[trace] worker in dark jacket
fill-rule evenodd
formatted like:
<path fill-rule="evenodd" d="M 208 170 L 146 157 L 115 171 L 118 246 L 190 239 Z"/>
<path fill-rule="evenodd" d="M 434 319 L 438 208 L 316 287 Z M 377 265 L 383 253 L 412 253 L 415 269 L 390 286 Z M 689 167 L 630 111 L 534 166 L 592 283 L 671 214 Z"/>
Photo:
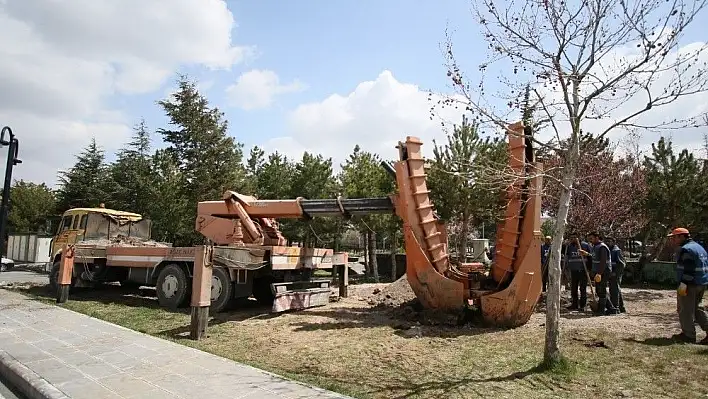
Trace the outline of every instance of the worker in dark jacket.
<path fill-rule="evenodd" d="M 578 236 L 573 233 L 570 238 L 565 254 L 566 267 L 570 273 L 571 304 L 567 310 L 584 310 L 587 303 L 587 287 L 586 260 L 581 251 L 582 250 L 589 253 L 592 249 L 586 241 L 580 242 Z"/>
<path fill-rule="evenodd" d="M 679 317 L 682 332 L 673 336 L 673 339 L 683 342 L 696 343 L 695 322 L 708 334 L 708 314 L 700 307 L 703 297 L 708 285 L 708 254 L 705 249 L 691 238 L 688 230 L 684 228 L 675 228 L 668 236 L 673 244 L 680 246 L 677 259 L 677 279 L 679 283 L 677 301 Z M 708 337 L 702 339 L 699 343 L 703 345 L 708 345 Z"/>
<path fill-rule="evenodd" d="M 616 305 L 620 313 L 625 313 L 626 311 L 621 290 L 621 283 L 626 264 L 621 249 L 616 244 L 614 238 L 610 238 L 608 237 L 606 241 L 607 245 L 611 252 L 611 260 L 612 272 L 608 283 L 609 287 L 611 302 Z"/>
<path fill-rule="evenodd" d="M 544 244 L 542 244 L 541 249 L 541 254 L 542 276 L 542 291 L 546 292 L 548 280 L 548 264 L 550 257 L 550 253 L 551 245 L 552 241 L 550 236 L 546 236 Z"/>
<path fill-rule="evenodd" d="M 603 314 L 608 315 L 618 314 L 618 311 L 607 296 L 607 289 L 610 276 L 612 271 L 611 258 L 611 252 L 608 246 L 602 241 L 602 237 L 598 232 L 594 232 L 587 235 L 593 245 L 592 258 L 592 277 L 595 283 L 598 299 L 596 314 L 599 315 Z"/>

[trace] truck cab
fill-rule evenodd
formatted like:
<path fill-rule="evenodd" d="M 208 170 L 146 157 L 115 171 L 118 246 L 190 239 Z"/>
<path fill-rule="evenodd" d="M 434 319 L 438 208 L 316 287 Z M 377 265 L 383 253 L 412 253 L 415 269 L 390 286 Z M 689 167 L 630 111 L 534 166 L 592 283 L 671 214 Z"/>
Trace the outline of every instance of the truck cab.
<path fill-rule="evenodd" d="M 144 221 L 142 215 L 135 213 L 110 209 L 101 204 L 98 208 L 73 208 L 64 212 L 59 223 L 56 233 L 53 238 L 50 247 L 50 261 L 52 264 L 58 261 L 61 256 L 61 252 L 64 245 L 71 244 L 86 240 L 107 239 L 115 235 L 118 224 L 102 221 L 113 219 L 121 220 L 131 222 L 127 225 L 132 227 L 136 222 Z M 150 238 L 149 221 L 145 220 L 148 226 L 147 231 L 137 231 L 137 229 L 133 229 L 132 235 L 142 238 Z M 127 231 L 125 235 L 130 235 L 131 231 Z M 113 225 L 113 231 L 110 230 Z"/>

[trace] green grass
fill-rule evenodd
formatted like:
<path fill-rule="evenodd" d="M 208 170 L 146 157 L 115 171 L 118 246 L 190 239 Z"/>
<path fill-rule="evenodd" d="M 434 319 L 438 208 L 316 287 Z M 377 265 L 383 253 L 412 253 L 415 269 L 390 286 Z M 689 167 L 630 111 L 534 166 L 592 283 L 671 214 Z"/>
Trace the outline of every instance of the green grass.
<path fill-rule="evenodd" d="M 194 341 L 188 339 L 189 317 L 188 312 L 169 312 L 157 307 L 154 299 L 127 294 L 114 288 L 99 291 L 74 293 L 63 307 L 149 334 L 168 339 L 308 383 L 360 398 L 421 398 L 510 397 L 543 398 L 612 397 L 628 391 L 636 397 L 651 398 L 667 397 L 686 398 L 708 393 L 707 385 L 685 376 L 708 376 L 708 348 L 692 345 L 669 345 L 668 341 L 639 334 L 635 340 L 598 328 L 564 328 L 561 338 L 562 359 L 552 364 L 542 364 L 544 329 L 539 318 L 518 329 L 502 331 L 468 328 L 434 328 L 423 326 L 422 338 L 405 338 L 386 315 L 354 300 L 306 311 L 275 315 L 268 314 L 268 309 L 254 308 L 219 315 L 211 320 L 206 340 Z M 40 301 L 54 303 L 42 289 L 19 290 Z"/>

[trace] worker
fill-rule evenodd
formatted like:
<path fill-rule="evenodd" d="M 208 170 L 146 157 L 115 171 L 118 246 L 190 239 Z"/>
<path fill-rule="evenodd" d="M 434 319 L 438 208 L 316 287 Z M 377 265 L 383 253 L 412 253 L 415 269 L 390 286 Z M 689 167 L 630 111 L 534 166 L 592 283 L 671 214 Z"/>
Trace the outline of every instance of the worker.
<path fill-rule="evenodd" d="M 621 249 L 616 244 L 614 238 L 608 237 L 606 241 L 611 253 L 611 257 L 612 271 L 609 282 L 609 287 L 611 302 L 617 305 L 618 311 L 621 313 L 626 313 L 626 308 L 625 310 L 621 288 L 622 279 L 626 264 Z"/>
<path fill-rule="evenodd" d="M 597 316 L 602 314 L 609 315 L 618 314 L 618 310 L 607 296 L 607 289 L 610 275 L 612 271 L 611 258 L 611 252 L 609 248 L 603 241 L 603 237 L 598 232 L 593 232 L 588 235 L 590 241 L 593 245 L 592 252 L 592 277 L 595 283 L 598 299 L 596 312 Z"/>
<path fill-rule="evenodd" d="M 704 248 L 691 239 L 689 232 L 686 228 L 675 228 L 668 236 L 672 244 L 680 246 L 677 259 L 677 280 L 679 284 L 677 299 L 677 308 L 682 332 L 671 337 L 682 342 L 696 343 L 695 321 L 708 334 L 708 314 L 700 306 L 708 284 L 708 254 Z M 708 337 L 701 339 L 699 344 L 708 346 Z"/>
<path fill-rule="evenodd" d="M 542 291 L 546 292 L 547 288 L 548 278 L 548 264 L 550 256 L 551 242 L 552 240 L 550 236 L 546 236 L 544 244 L 542 244 L 541 249 L 542 278 Z"/>
<path fill-rule="evenodd" d="M 581 248 L 586 254 L 591 251 L 590 245 L 586 241 L 581 242 L 576 234 L 571 234 L 565 254 L 566 266 L 570 273 L 571 305 L 566 309 L 571 310 L 584 310 L 587 303 L 587 286 L 586 257 L 580 252 Z"/>

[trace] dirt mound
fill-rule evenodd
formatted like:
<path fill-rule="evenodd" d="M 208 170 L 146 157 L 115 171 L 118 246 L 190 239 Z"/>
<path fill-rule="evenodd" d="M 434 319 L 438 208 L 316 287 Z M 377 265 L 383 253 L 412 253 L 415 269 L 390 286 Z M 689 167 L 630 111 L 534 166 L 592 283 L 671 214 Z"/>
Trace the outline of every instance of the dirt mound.
<path fill-rule="evenodd" d="M 389 284 L 382 289 L 378 288 L 374 289 L 368 299 L 369 304 L 375 306 L 398 307 L 417 298 L 409 284 L 405 275 L 394 282 Z"/>
<path fill-rule="evenodd" d="M 409 284 L 405 275 L 398 280 L 383 287 L 372 287 L 368 294 L 364 292 L 359 293 L 360 296 L 364 296 L 368 303 L 376 309 L 381 310 L 390 318 L 398 322 L 397 328 L 401 329 L 405 329 L 415 325 L 442 326 L 456 326 L 461 324 L 465 318 L 465 313 L 461 310 L 458 312 L 445 312 L 438 310 L 424 309 Z"/>
<path fill-rule="evenodd" d="M 159 242 L 152 240 L 148 240 L 140 238 L 132 237 L 119 236 L 114 238 L 106 239 L 107 238 L 99 239 L 82 241 L 78 244 L 83 245 L 108 246 L 130 246 L 153 247 L 168 247 L 171 245 L 164 243 Z"/>

